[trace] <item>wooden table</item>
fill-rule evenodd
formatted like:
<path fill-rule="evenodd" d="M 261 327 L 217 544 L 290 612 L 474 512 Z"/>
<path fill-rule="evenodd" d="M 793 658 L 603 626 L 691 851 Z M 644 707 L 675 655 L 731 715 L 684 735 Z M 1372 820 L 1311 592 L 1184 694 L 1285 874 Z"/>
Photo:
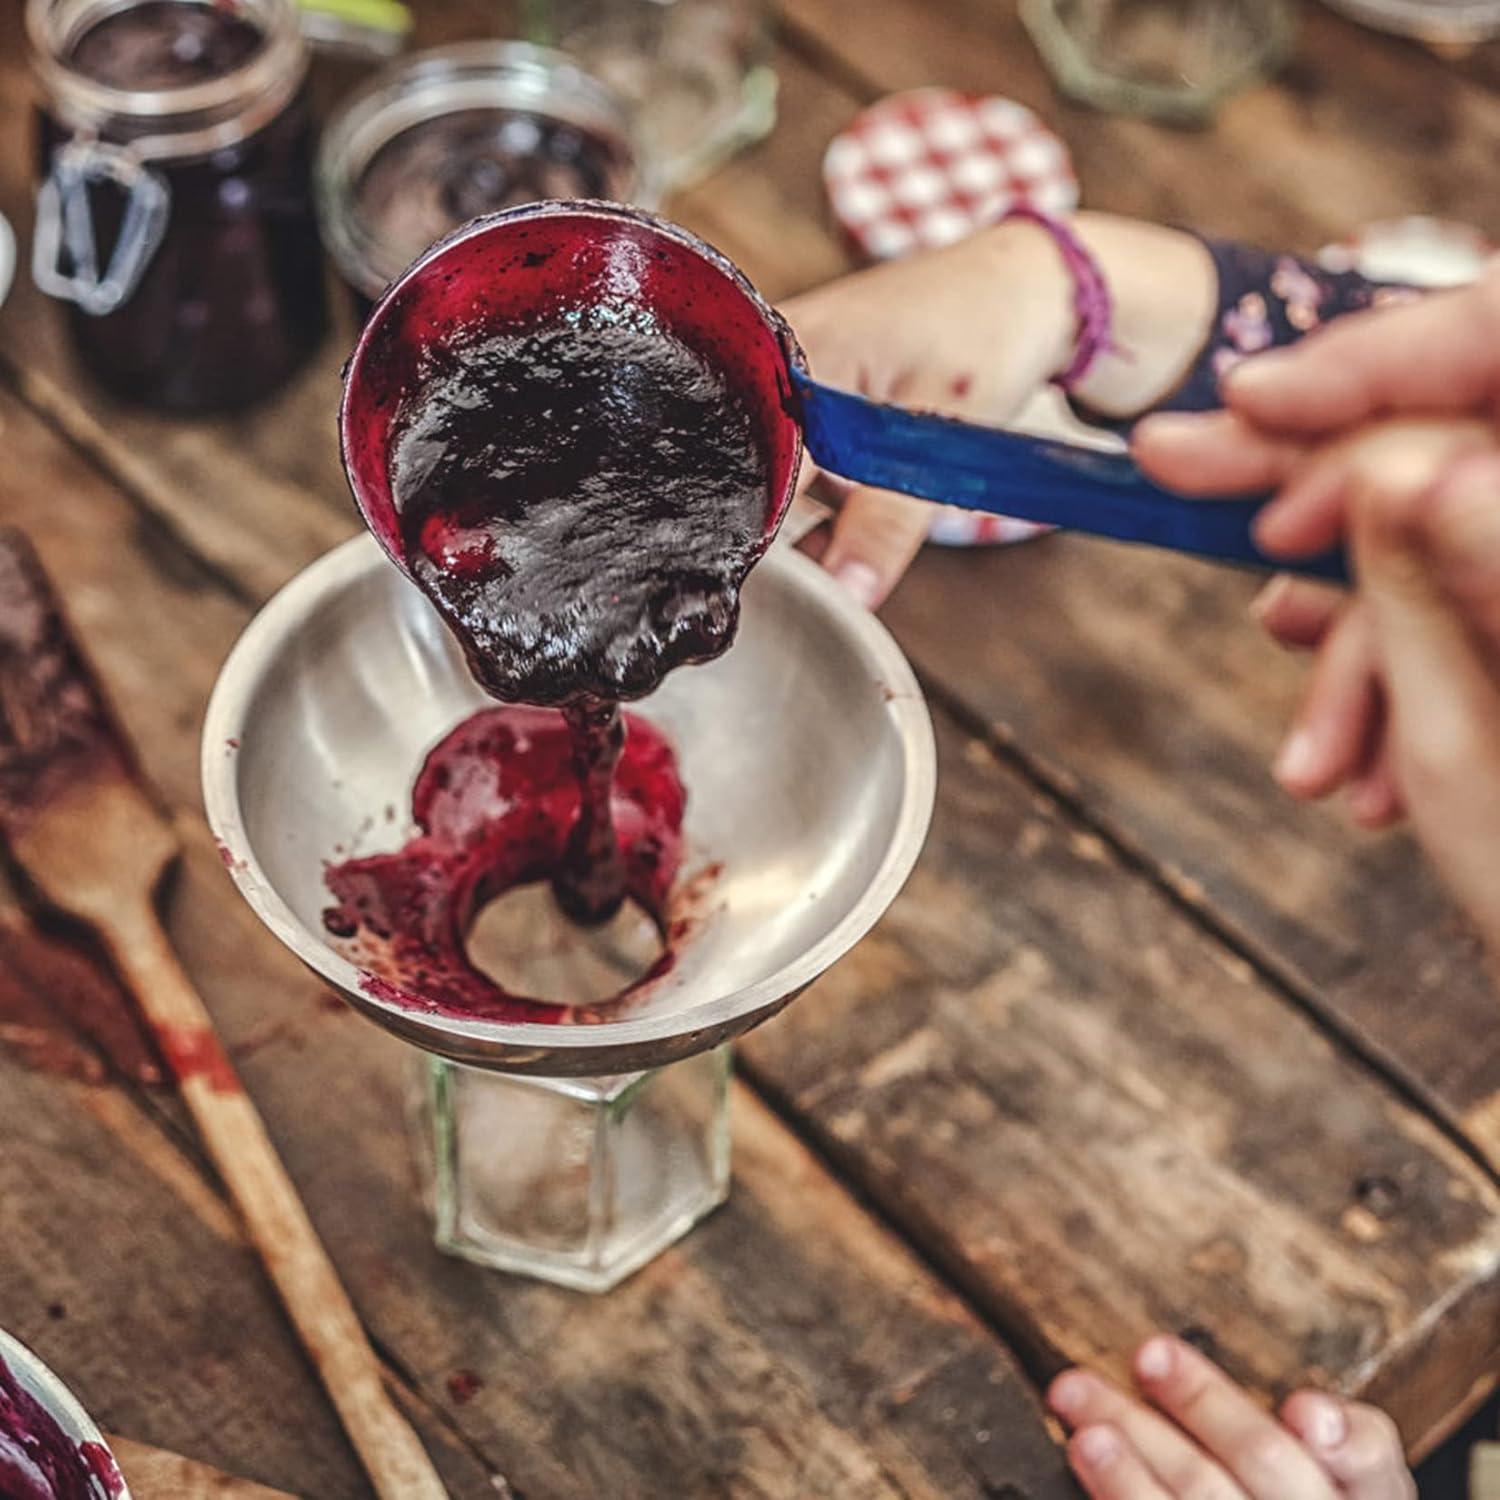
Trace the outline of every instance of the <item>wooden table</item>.
<path fill-rule="evenodd" d="M 198 811 L 197 725 L 217 667 L 258 602 L 356 525 L 335 458 L 332 415 L 347 325 L 279 401 L 243 420 L 173 423 L 111 405 L 74 378 L 52 308 L 23 283 L 0 315 L 0 517 L 35 537 L 189 845 L 170 925 L 390 1371 L 457 1496 L 1020 1500 L 1073 1494 L 1037 1391 L 1068 1360 L 1116 1371 L 1150 1330 L 1186 1330 L 1268 1397 L 1307 1380 L 1387 1403 L 1420 1453 L 1493 1387 L 1500 1334 L 1500 1018 L 1470 942 L 1404 837 L 1370 839 L 1278 795 L 1264 770 L 1300 677 L 1244 620 L 1251 582 L 1201 566 L 1065 538 L 998 553 L 925 555 L 886 613 L 929 689 L 942 761 L 937 819 L 917 874 L 880 928 L 790 1012 L 745 1043 L 735 1097 L 736 1185 L 731 1205 L 611 1297 L 597 1301 L 481 1271 L 435 1253 L 415 1190 L 402 1118 L 404 1051 L 329 999 L 230 892 Z M 1299 55 L 1278 84 L 1241 96 L 1209 133 L 1178 133 L 1074 110 L 1055 98 L 1008 4 L 992 0 L 796 0 L 781 31 L 782 120 L 771 138 L 673 206 L 779 297 L 838 273 L 849 263 L 823 213 L 817 165 L 825 141 L 868 99 L 933 81 L 1009 95 L 1041 109 L 1070 140 L 1088 203 L 1309 248 L 1370 218 L 1422 210 L 1465 217 L 1499 234 L 1500 51 L 1451 66 L 1307 7 Z M 52 1360 L 109 1428 L 320 1500 L 364 1494 L 359 1471 L 173 1098 L 121 1086 L 83 1087 L 0 1059 L 0 1321 Z M 28 106 L 14 2 L 0 19 L 0 205 L 29 240 Z M 497 8 L 471 0 L 421 8 L 426 41 L 485 30 Z"/>

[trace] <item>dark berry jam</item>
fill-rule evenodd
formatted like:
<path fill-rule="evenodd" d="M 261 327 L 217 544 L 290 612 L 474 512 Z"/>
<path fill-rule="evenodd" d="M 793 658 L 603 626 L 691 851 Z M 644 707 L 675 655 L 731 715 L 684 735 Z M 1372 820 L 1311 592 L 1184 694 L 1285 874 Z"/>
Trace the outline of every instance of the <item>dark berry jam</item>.
<path fill-rule="evenodd" d="M 648 693 L 672 667 L 717 656 L 734 637 L 740 585 L 763 549 L 769 475 L 747 412 L 721 372 L 642 309 L 599 305 L 569 310 L 552 326 L 428 352 L 428 377 L 406 400 L 390 461 L 404 564 L 459 638 L 477 681 L 508 703 L 561 706 L 562 714 L 482 715 L 434 752 L 417 784 L 416 819 L 427 833 L 397 856 L 339 866 L 328 877 L 340 904 L 329 913 L 329 931 L 346 936 L 363 928 L 399 945 L 392 961 L 405 971 L 416 954 L 427 977 L 406 987 L 430 996 L 435 981 L 476 1009 L 489 983 L 463 959 L 462 937 L 478 898 L 522 881 L 548 879 L 564 912 L 584 924 L 604 921 L 631 895 L 659 919 L 675 865 L 682 796 L 669 750 L 641 721 L 627 729 L 618 702 Z M 431 787 L 466 820 L 449 832 L 450 854 L 434 838 L 439 805 Z M 464 789 L 494 788 L 477 799 Z"/>
<path fill-rule="evenodd" d="M 135 93 L 180 88 L 219 79 L 243 66 L 262 48 L 263 34 L 252 24 L 230 10 L 177 0 L 152 0 L 108 16 L 87 30 L 70 51 L 68 62 L 82 75 L 113 88 Z"/>
<path fill-rule="evenodd" d="M 109 1452 L 98 1442 L 79 1443 L 69 1436 L 46 1408 L 23 1385 L 0 1358 L 0 1495 L 7 1500 L 108 1500 L 123 1493 L 124 1481 Z"/>
<path fill-rule="evenodd" d="M 557 325 L 431 355 L 435 372 L 410 399 L 394 445 L 391 476 L 407 567 L 458 635 L 478 681 L 496 698 L 536 705 L 639 698 L 676 665 L 713 658 L 729 645 L 738 619 L 738 589 L 763 548 L 769 476 L 748 413 L 719 370 L 644 311 L 595 306 L 569 312 Z"/>
<path fill-rule="evenodd" d="M 74 346 L 92 376 L 115 395 L 174 411 L 228 410 L 244 406 L 276 390 L 318 344 L 326 326 L 324 279 L 311 190 L 313 131 L 306 94 L 299 90 L 264 124 L 220 150 L 151 160 L 171 194 L 165 232 L 137 287 L 117 309 L 95 317 L 70 302 L 67 313 Z M 256 26 L 231 10 L 179 0 L 153 0 L 109 15 L 78 38 L 64 58 L 68 68 L 95 82 L 133 93 L 200 85 L 231 76 L 258 56 L 263 40 Z M 114 184 L 94 181 L 89 192 L 100 265 L 107 264 L 120 231 L 126 199 Z M 42 172 L 72 135 L 53 114 L 42 114 Z M 151 133 L 132 116 L 117 132 L 121 140 Z M 64 247 L 63 271 L 72 270 Z"/>

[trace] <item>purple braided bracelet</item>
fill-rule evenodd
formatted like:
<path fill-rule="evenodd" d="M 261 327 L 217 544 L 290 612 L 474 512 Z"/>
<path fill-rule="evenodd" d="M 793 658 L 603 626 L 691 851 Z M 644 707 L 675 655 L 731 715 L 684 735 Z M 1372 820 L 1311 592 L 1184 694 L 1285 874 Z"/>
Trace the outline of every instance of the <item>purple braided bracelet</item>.
<path fill-rule="evenodd" d="M 1073 356 L 1066 368 L 1052 378 L 1052 383 L 1065 391 L 1075 389 L 1100 356 L 1113 351 L 1113 298 L 1101 267 L 1076 233 L 1066 222 L 1026 205 L 1014 205 L 998 221 L 1024 220 L 1035 224 L 1050 234 L 1074 282 L 1077 331 Z"/>

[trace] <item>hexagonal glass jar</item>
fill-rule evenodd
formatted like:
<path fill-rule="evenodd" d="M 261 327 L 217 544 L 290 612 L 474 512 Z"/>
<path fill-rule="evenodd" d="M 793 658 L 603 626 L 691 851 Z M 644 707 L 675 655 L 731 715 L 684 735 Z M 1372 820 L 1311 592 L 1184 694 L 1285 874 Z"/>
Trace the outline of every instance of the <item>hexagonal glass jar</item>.
<path fill-rule="evenodd" d="M 424 1054 L 421 1063 L 424 1174 L 439 1248 L 483 1265 L 590 1292 L 607 1291 L 675 1242 L 728 1196 L 730 1048 L 723 1047 L 662 1069 L 613 1078 L 545 1079 L 483 1071 Z"/>

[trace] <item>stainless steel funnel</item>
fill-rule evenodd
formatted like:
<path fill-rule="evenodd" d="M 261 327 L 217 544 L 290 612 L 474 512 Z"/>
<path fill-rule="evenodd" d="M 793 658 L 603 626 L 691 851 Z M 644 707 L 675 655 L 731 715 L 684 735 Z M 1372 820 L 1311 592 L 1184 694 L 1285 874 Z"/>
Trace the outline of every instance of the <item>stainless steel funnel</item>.
<path fill-rule="evenodd" d="M 426 751 L 463 717 L 486 704 L 436 613 L 366 535 L 339 547 L 290 582 L 252 622 L 225 663 L 203 729 L 202 774 L 207 814 L 239 889 L 271 931 L 363 1012 L 402 1038 L 441 1056 L 479 1067 L 549 1076 L 614 1075 L 659 1066 L 718 1045 L 775 1013 L 868 932 L 904 883 L 925 838 L 935 790 L 933 731 L 915 677 L 884 628 L 811 562 L 779 546 L 750 575 L 738 640 L 724 658 L 675 673 L 637 708 L 674 740 L 688 794 L 686 873 L 717 864 L 704 910 L 668 974 L 589 1024 L 508 1024 L 433 1013 L 382 995 L 324 932 L 324 862 L 398 844 L 413 779 Z"/>

